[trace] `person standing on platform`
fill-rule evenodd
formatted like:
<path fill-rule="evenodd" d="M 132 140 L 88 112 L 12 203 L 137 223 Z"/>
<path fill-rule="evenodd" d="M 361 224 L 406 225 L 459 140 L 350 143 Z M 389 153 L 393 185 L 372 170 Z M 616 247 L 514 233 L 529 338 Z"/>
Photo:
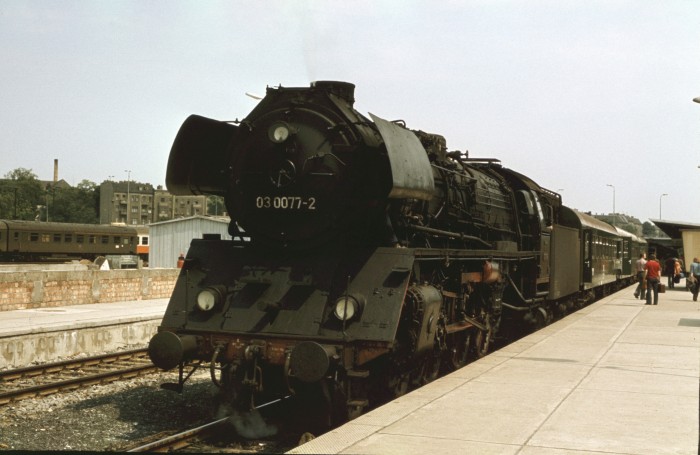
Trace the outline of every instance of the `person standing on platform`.
<path fill-rule="evenodd" d="M 673 279 L 675 271 L 675 264 L 678 260 L 674 257 L 668 257 L 664 263 L 664 272 L 667 277 L 667 287 L 670 289 L 674 288 L 674 283 Z"/>
<path fill-rule="evenodd" d="M 698 295 L 700 288 L 700 264 L 697 257 L 693 258 L 693 262 L 690 267 L 689 274 L 689 281 L 692 277 L 693 284 L 692 282 L 692 289 L 693 301 L 697 301 Z"/>
<path fill-rule="evenodd" d="M 651 305 L 652 303 L 651 297 L 652 291 L 654 298 L 653 305 L 658 305 L 658 295 L 661 272 L 661 266 L 657 260 L 655 254 L 651 254 L 644 267 L 647 286 L 646 295 L 646 305 Z"/>
<path fill-rule="evenodd" d="M 644 267 L 646 263 L 646 253 L 641 253 L 638 259 L 635 264 L 636 277 L 638 282 L 638 285 L 634 293 L 635 298 L 639 298 L 645 301 L 646 289 L 646 284 L 644 280 Z"/>

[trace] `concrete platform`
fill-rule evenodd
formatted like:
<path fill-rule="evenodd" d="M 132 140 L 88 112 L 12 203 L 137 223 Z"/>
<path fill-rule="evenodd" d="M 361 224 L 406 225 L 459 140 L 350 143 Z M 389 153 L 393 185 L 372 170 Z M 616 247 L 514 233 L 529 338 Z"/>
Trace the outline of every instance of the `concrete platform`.
<path fill-rule="evenodd" d="M 134 348 L 147 345 L 151 337 L 156 333 L 169 299 L 160 299 L 77 305 L 58 307 L 9 311 L 0 312 L 0 368 L 14 368 L 27 366 L 35 362 L 50 362 L 62 357 L 67 357 L 79 354 L 91 354 L 123 348 Z"/>
<path fill-rule="evenodd" d="M 634 287 L 627 288 L 420 389 L 397 399 L 337 429 L 294 449 L 290 453 L 422 454 L 427 453 L 456 454 L 697 454 L 699 448 L 700 306 L 682 284 L 660 295 L 659 306 L 647 306 L 632 296 Z"/>

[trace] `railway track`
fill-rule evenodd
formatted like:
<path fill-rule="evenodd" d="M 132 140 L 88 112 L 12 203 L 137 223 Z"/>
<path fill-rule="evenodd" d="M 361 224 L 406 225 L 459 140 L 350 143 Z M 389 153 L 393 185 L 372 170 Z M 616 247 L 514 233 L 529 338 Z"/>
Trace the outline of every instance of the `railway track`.
<path fill-rule="evenodd" d="M 218 429 L 222 428 L 229 418 L 228 416 L 203 425 L 178 433 L 159 438 L 149 442 L 140 444 L 125 451 L 128 452 L 166 452 L 178 450 L 189 446 L 193 442 L 207 437 Z"/>
<path fill-rule="evenodd" d="M 75 390 L 79 388 L 133 378 L 159 371 L 148 358 L 147 349 L 139 349 L 39 365 L 12 370 L 0 371 L 0 406 L 24 399 L 43 396 L 61 392 Z"/>
<path fill-rule="evenodd" d="M 289 435 L 281 435 L 276 432 L 267 437 L 248 439 L 241 437 L 237 434 L 237 428 L 231 416 L 227 416 L 208 423 L 175 434 L 161 435 L 154 435 L 134 443 L 119 451 L 128 452 L 172 452 L 184 449 L 188 451 L 205 453 L 215 451 L 220 451 L 230 453 L 281 453 L 313 438 L 311 434 L 305 433 L 299 442 L 289 443 Z M 256 407 L 250 412 L 256 415 L 252 420 L 259 418 L 259 412 L 265 408 L 275 413 L 275 406 L 279 406 L 287 398 L 274 400 Z M 218 441 L 212 446 L 210 441 Z"/>

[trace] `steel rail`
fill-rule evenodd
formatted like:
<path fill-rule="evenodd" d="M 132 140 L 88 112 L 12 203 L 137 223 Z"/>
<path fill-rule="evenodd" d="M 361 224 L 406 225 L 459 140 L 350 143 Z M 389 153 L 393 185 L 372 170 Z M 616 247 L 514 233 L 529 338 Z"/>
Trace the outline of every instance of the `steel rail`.
<path fill-rule="evenodd" d="M 159 371 L 150 361 L 141 365 L 124 367 L 96 373 L 86 373 L 74 378 L 55 380 L 50 380 L 44 383 L 28 386 L 22 386 L 6 391 L 0 391 L 0 406 L 32 397 L 49 395 L 58 392 L 77 389 L 81 387 L 127 379 Z M 41 380 L 43 376 L 48 376 L 87 367 L 113 367 L 119 362 L 145 358 L 146 349 L 127 351 L 53 363 L 0 372 L 0 385 L 7 386 L 24 379 L 32 379 Z"/>
<path fill-rule="evenodd" d="M 180 449 L 189 445 L 191 440 L 206 433 L 214 430 L 230 419 L 230 415 L 219 419 L 185 431 L 168 436 L 158 440 L 154 441 L 126 450 L 126 452 L 166 452 Z M 282 401 L 290 397 L 289 395 L 284 397 L 274 400 L 252 408 L 258 410 Z"/>

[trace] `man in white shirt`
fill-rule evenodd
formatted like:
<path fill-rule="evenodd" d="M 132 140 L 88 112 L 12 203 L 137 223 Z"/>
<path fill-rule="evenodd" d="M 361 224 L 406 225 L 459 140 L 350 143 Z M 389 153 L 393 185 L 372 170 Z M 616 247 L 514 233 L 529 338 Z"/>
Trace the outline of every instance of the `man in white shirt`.
<path fill-rule="evenodd" d="M 636 261 L 635 266 L 636 277 L 638 282 L 638 285 L 634 293 L 635 298 L 640 298 L 645 301 L 646 289 L 644 279 L 644 271 L 646 263 L 646 253 L 641 253 L 638 260 Z"/>

